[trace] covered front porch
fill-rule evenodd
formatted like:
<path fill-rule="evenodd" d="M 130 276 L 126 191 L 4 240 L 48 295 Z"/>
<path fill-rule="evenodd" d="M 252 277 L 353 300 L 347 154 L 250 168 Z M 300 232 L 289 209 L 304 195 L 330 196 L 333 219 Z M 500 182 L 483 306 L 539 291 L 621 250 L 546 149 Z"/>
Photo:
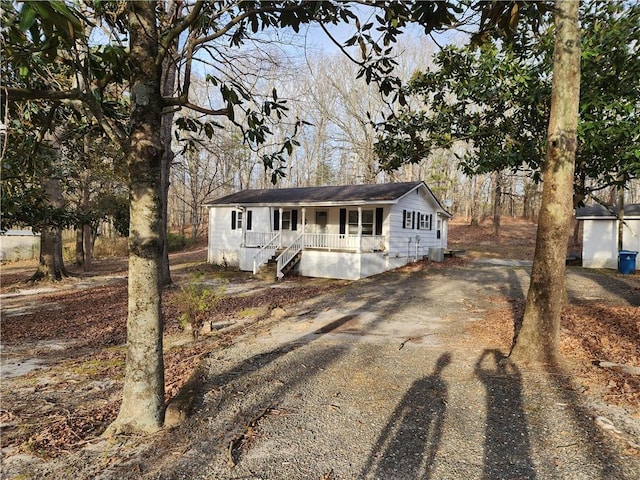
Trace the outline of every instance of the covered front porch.
<path fill-rule="evenodd" d="M 281 277 L 288 266 L 301 260 L 301 251 L 312 251 L 338 252 L 356 254 L 382 252 L 388 249 L 386 236 L 382 235 L 382 207 L 377 213 L 376 209 L 355 206 L 347 208 L 324 207 L 320 206 L 313 208 L 272 208 L 270 231 L 264 231 L 265 223 L 259 224 L 260 230 L 254 229 L 250 210 L 246 209 L 243 214 L 248 221 L 242 222 L 241 243 L 241 268 L 257 273 L 264 264 L 277 258 L 277 276 Z"/>
<path fill-rule="evenodd" d="M 380 256 L 385 250 L 385 235 L 361 235 L 310 233 L 300 233 L 292 240 L 290 234 L 281 232 L 245 232 L 241 246 L 240 267 L 244 270 L 251 270 L 255 275 L 269 260 L 275 260 L 276 266 L 276 276 L 282 279 L 285 269 L 293 263 L 301 263 L 300 268 L 304 271 L 308 271 L 305 275 L 333 278 L 338 278 L 336 270 L 349 270 L 353 273 L 343 273 L 344 278 L 351 278 L 355 273 L 360 271 L 363 258 L 368 257 L 370 263 L 372 256 Z M 325 275 L 318 270 L 321 265 Z M 310 268 L 314 273 L 309 272 Z"/>

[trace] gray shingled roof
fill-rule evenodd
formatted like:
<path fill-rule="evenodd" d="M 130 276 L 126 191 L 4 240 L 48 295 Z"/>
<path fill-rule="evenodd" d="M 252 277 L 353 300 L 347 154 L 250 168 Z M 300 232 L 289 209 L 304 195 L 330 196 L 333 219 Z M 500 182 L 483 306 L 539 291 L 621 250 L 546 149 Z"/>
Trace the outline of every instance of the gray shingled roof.
<path fill-rule="evenodd" d="M 593 217 L 603 217 L 614 218 L 617 214 L 618 210 L 617 206 L 608 207 L 598 204 L 578 208 L 576 212 L 576 218 Z M 625 217 L 634 216 L 640 217 L 640 204 L 629 204 L 624 206 L 624 213 Z"/>
<path fill-rule="evenodd" d="M 349 202 L 375 202 L 394 201 L 423 184 L 428 189 L 423 181 L 414 182 L 379 184 L 355 185 L 273 189 L 262 189 L 246 190 L 222 197 L 207 203 L 207 205 L 243 205 L 266 204 L 313 204 Z"/>

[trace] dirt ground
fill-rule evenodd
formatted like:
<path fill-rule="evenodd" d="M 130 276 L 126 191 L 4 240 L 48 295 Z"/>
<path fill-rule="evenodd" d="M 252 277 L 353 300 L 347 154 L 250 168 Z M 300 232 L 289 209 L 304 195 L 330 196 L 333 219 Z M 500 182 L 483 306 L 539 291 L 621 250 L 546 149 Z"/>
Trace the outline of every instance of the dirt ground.
<path fill-rule="evenodd" d="M 352 282 L 291 277 L 275 286 L 255 279 L 245 273 L 218 269 L 205 264 L 206 250 L 202 244 L 171 257 L 174 286 L 164 293 L 166 390 L 167 402 L 172 400 L 196 370 L 205 378 L 219 378 L 206 390 L 225 396 L 225 378 L 230 386 L 237 378 L 215 373 L 232 353 L 239 359 L 267 362 L 298 346 L 308 332 L 370 339 L 377 349 L 390 348 L 378 340 L 393 338 L 393 351 L 422 347 L 431 352 L 445 344 L 458 359 L 463 352 L 482 345 L 486 352 L 508 352 L 514 318 L 522 311 L 526 280 L 526 260 L 532 257 L 535 225 L 524 222 L 504 222 L 501 238 L 492 238 L 487 226 L 473 228 L 460 224 L 451 226 L 450 247 L 469 252 L 466 256 L 448 259 L 442 265 L 423 261 L 363 282 Z M 143 478 L 121 467 L 134 452 L 153 445 L 153 454 L 145 453 L 151 463 L 164 466 L 160 471 L 140 462 L 145 478 L 197 478 L 169 472 L 166 455 L 189 455 L 205 416 L 209 414 L 206 397 L 198 397 L 189 431 L 162 432 L 150 439 L 120 439 L 119 453 L 105 458 L 82 471 L 77 462 L 86 463 L 85 453 L 103 442 L 99 436 L 116 416 L 123 374 L 126 313 L 126 262 L 122 259 L 98 260 L 92 273 L 80 273 L 56 286 L 28 286 L 18 283 L 32 272 L 33 264 L 3 264 L 0 297 L 2 304 L 2 400 L 0 420 L 3 473 L 11 478 L 37 478 L 49 471 L 50 478 L 60 478 L 61 472 L 76 472 L 64 478 L 96 478 L 99 471 L 110 472 L 105 478 Z M 618 455 L 631 460 L 640 457 L 640 376 L 640 275 L 623 276 L 611 271 L 591 271 L 571 267 L 568 274 L 569 302 L 563 317 L 561 350 L 565 359 L 563 375 L 570 379 L 571 388 L 592 409 L 602 431 L 614 444 Z M 439 319 L 464 312 L 465 322 L 435 327 L 428 335 L 396 322 L 391 330 L 376 323 L 376 334 L 359 332 L 367 323 L 361 308 L 350 317 L 346 299 L 374 297 L 378 283 L 393 292 L 401 280 L 404 287 L 434 278 L 446 283 L 447 272 L 455 272 L 460 282 L 475 271 L 477 260 L 483 258 L 525 261 L 524 266 L 485 266 L 481 272 L 501 271 L 494 286 L 481 289 L 451 305 L 438 296 Z M 179 286 L 196 281 L 223 294 L 214 314 L 207 319 L 211 332 L 194 342 L 179 320 L 182 309 Z M 291 413 L 269 401 L 248 421 L 230 421 L 229 436 L 217 443 L 228 446 L 227 463 L 238 464 L 260 434 L 257 421 L 285 417 Z M 198 478 L 339 478 L 372 477 L 374 470 L 380 478 L 414 478 L 382 475 L 386 468 L 381 462 L 375 467 L 360 466 L 360 476 L 314 469 L 315 476 L 278 473 L 240 477 L 238 469 L 224 477 L 212 464 L 210 474 Z M 251 356 L 252 349 L 268 340 L 279 347 Z M 370 309 L 385 309 L 385 302 L 370 302 Z M 328 401 L 328 410 L 340 410 L 339 401 Z M 340 313 L 335 319 L 326 313 L 335 310 Z M 442 357 L 435 365 L 445 365 L 447 357 Z M 518 478 L 534 478 L 525 471 Z M 295 369 L 306 368 L 304 363 L 296 363 Z M 303 324 L 291 320 L 304 317 Z M 381 388 L 367 384 L 361 388 Z"/>

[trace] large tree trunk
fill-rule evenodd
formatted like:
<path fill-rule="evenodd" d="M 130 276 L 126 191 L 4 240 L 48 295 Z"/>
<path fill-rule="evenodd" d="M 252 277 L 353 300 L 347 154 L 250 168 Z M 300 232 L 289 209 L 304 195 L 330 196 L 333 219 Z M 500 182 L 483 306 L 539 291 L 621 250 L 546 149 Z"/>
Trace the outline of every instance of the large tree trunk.
<path fill-rule="evenodd" d="M 480 215 L 479 200 L 480 182 L 477 176 L 473 176 L 472 179 L 472 186 L 470 202 L 470 215 L 471 219 L 470 226 L 480 226 Z"/>
<path fill-rule="evenodd" d="M 172 129 L 174 114 L 173 110 L 162 115 L 161 128 L 161 137 L 164 148 L 164 154 L 162 160 L 161 176 L 162 196 L 162 236 L 163 240 L 162 259 L 160 275 L 160 280 L 161 286 L 166 286 L 171 284 L 170 267 L 169 261 L 167 236 L 168 230 L 168 195 L 170 184 L 170 173 L 173 160 L 174 154 L 171 148 L 172 138 Z M 169 97 L 173 95 L 175 87 L 177 67 L 176 66 L 177 59 L 175 58 L 176 44 L 172 45 L 163 62 L 163 72 L 161 92 L 163 96 Z M 175 3 L 173 8 L 177 8 Z"/>
<path fill-rule="evenodd" d="M 76 251 L 76 265 L 83 266 L 84 271 L 91 270 L 93 246 L 91 225 L 81 222 L 77 228 Z M 80 209 L 84 215 L 88 215 L 91 211 L 90 200 L 90 193 L 91 172 L 87 168 L 81 175 L 81 181 L 82 195 Z M 88 155 L 88 139 L 85 137 L 85 155 Z"/>
<path fill-rule="evenodd" d="M 617 204 L 618 208 L 617 217 L 617 234 L 618 242 L 617 240 L 618 251 L 623 250 L 624 230 L 624 207 L 625 203 L 624 194 L 624 186 L 618 186 L 618 195 Z"/>
<path fill-rule="evenodd" d="M 494 187 L 493 210 L 493 223 L 492 221 L 493 229 L 493 233 L 497 238 L 500 234 L 501 217 L 502 203 L 502 194 L 503 180 L 501 172 L 494 172 Z"/>
<path fill-rule="evenodd" d="M 155 2 L 128 2 L 130 27 L 131 103 L 132 107 L 130 125 L 131 148 L 127 158 L 130 178 L 130 216 L 128 296 L 127 347 L 126 368 L 122 403 L 117 418 L 107 433 L 130 432 L 152 432 L 161 428 L 164 420 L 164 369 L 163 364 L 160 268 L 162 247 L 161 174 L 163 147 L 160 132 L 162 108 L 162 100 L 160 92 L 160 65 L 155 63 L 158 56 L 158 32 L 155 15 Z"/>
<path fill-rule="evenodd" d="M 561 313 L 565 299 L 565 270 L 567 247 L 573 207 L 573 184 L 579 99 L 580 71 L 580 42 L 578 22 L 578 0 L 557 0 L 555 6 L 556 42 L 555 40 L 551 112 L 548 131 L 547 159 L 543 168 L 543 184 L 542 201 L 537 232 L 536 246 L 529 290 L 527 295 L 524 316 L 521 327 L 516 329 L 516 337 L 511 357 L 526 362 L 551 363 L 556 361 Z"/>
<path fill-rule="evenodd" d="M 62 250 L 62 231 L 60 227 L 49 225 L 41 230 L 40 250 L 39 263 L 38 268 L 29 281 L 57 281 L 69 275 L 64 265 Z M 48 179 L 42 183 L 48 199 L 49 205 L 54 208 L 64 208 L 64 199 L 62 193 L 61 179 Z"/>
<path fill-rule="evenodd" d="M 80 224 L 76 225 L 76 240 L 75 255 L 76 259 L 75 262 L 76 266 L 82 266 L 84 263 L 84 243 L 83 245 L 84 235 L 83 226 L 80 222 Z"/>

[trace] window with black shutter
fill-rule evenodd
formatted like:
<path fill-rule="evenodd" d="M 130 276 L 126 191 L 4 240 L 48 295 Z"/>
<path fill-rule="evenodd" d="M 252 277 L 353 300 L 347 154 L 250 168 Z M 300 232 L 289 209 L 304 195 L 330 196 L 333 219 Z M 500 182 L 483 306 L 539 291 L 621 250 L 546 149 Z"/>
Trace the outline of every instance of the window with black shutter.
<path fill-rule="evenodd" d="M 382 235 L 383 215 L 383 208 L 376 208 L 375 215 L 375 235 Z"/>
<path fill-rule="evenodd" d="M 278 209 L 274 210 L 273 230 L 275 231 L 279 231 L 280 229 L 280 213 Z"/>

